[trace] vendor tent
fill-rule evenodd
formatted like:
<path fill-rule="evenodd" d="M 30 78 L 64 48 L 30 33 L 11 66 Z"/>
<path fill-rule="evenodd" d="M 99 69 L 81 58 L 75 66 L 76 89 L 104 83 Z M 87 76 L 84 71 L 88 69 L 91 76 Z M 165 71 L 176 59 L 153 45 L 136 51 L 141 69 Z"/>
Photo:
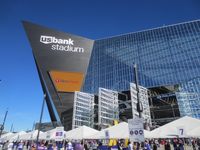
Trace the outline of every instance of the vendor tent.
<path fill-rule="evenodd" d="M 147 138 L 151 138 L 151 131 L 145 130 L 144 131 L 144 137 Z"/>
<path fill-rule="evenodd" d="M 182 137 L 188 137 L 187 132 L 188 134 L 191 130 L 200 126 L 200 120 L 190 117 L 186 116 L 184 117 L 183 117 L 167 124 L 160 127 L 151 131 L 152 135 L 152 138 L 168 138 L 179 137 L 180 135 L 180 133 L 178 129 L 182 129 Z"/>
<path fill-rule="evenodd" d="M 20 136 L 19 139 L 22 140 L 36 140 L 37 138 L 38 130 L 34 130 L 34 131 L 29 132 Z M 40 136 L 43 132 L 40 131 Z M 41 139 L 41 138 L 40 137 L 40 139 Z"/>
<path fill-rule="evenodd" d="M 191 137 L 199 138 L 200 136 L 200 126 L 196 128 L 195 128 L 187 133 L 188 136 Z"/>
<path fill-rule="evenodd" d="M 93 135 L 87 138 L 90 139 L 108 139 L 106 138 L 115 139 L 125 139 L 129 138 L 129 132 L 128 123 L 124 122 L 122 122 L 116 125 L 102 130 L 97 134 Z M 144 130 L 144 134 L 145 138 L 149 138 L 151 134 L 151 132 L 150 131 Z"/>
<path fill-rule="evenodd" d="M 10 132 L 9 133 L 3 134 L 0 139 L 0 142 L 4 142 L 7 141 L 15 135 L 14 133 Z"/>
<path fill-rule="evenodd" d="M 47 132 L 43 132 L 39 135 L 39 139 L 46 140 L 50 140 L 51 136 L 50 138 L 50 134 L 49 137 L 47 137 L 48 133 L 47 135 L 48 130 Z"/>
<path fill-rule="evenodd" d="M 92 128 L 86 126 L 83 126 L 76 128 L 67 132 L 66 132 L 65 136 L 66 135 L 65 139 L 86 139 L 92 135 L 96 134 L 100 131 L 98 131 Z"/>
<path fill-rule="evenodd" d="M 13 141 L 19 141 L 21 136 L 27 133 L 24 131 L 20 131 L 22 132 L 15 133 L 14 136 L 9 139 L 8 140 L 12 142 Z"/>

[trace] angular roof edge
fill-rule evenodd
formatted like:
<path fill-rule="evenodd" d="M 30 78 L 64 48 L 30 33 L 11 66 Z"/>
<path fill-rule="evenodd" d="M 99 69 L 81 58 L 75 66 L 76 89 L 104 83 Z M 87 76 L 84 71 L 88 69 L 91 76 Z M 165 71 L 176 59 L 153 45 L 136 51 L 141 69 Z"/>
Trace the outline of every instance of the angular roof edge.
<path fill-rule="evenodd" d="M 130 32 L 117 35 L 110 36 L 101 38 L 99 39 L 95 39 L 95 41 L 104 40 L 116 37 L 127 35 L 137 33 L 145 32 L 149 31 L 154 30 L 165 28 L 175 26 L 184 24 L 196 22 L 200 21 L 200 19 L 196 19 L 196 20 L 189 21 L 177 23 L 173 24 L 167 25 L 162 26 L 149 29 L 145 29 L 138 31 Z"/>

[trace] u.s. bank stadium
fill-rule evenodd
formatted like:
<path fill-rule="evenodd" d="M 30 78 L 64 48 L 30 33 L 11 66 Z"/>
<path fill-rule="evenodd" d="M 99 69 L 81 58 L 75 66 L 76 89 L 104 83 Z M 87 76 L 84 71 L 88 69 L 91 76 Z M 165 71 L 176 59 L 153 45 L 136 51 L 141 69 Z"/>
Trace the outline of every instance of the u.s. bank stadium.
<path fill-rule="evenodd" d="M 150 126 L 158 126 L 166 123 L 185 115 L 197 118 L 200 118 L 200 26 L 200 20 L 197 20 L 188 22 L 165 26 L 147 30 L 136 32 L 95 40 L 90 39 L 58 31 L 28 22 L 24 21 L 23 24 L 32 48 L 34 58 L 37 68 L 43 90 L 46 96 L 46 101 L 52 122 L 61 122 L 66 130 L 80 126 L 85 125 L 97 128 L 103 128 L 115 121 L 124 121 L 138 114 L 135 107 L 135 101 L 134 64 L 138 65 L 138 79 L 140 87 L 140 99 L 144 107 L 142 115 L 146 123 Z"/>

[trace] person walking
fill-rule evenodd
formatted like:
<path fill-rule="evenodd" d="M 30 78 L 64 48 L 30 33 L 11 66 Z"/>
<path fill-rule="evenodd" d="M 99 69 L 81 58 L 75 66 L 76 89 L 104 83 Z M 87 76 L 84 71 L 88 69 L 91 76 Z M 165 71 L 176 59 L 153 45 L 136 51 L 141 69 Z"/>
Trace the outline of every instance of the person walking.
<path fill-rule="evenodd" d="M 174 138 L 173 143 L 174 150 L 178 150 L 178 141 L 179 140 L 175 139 Z"/>
<path fill-rule="evenodd" d="M 80 141 L 78 141 L 75 145 L 74 150 L 84 150 L 84 146 L 82 145 Z"/>
<path fill-rule="evenodd" d="M 17 150 L 23 150 L 23 149 L 24 144 L 22 140 L 18 145 Z"/>
<path fill-rule="evenodd" d="M 146 150 L 151 150 L 151 148 L 149 143 L 146 139 L 145 141 L 144 148 Z"/>
<path fill-rule="evenodd" d="M 73 150 L 73 147 L 71 142 L 69 140 L 66 145 L 66 150 Z"/>
<path fill-rule="evenodd" d="M 179 150 L 184 150 L 184 144 L 182 140 L 180 138 L 179 143 Z"/>
<path fill-rule="evenodd" d="M 154 140 L 153 145 L 153 150 L 157 150 L 157 145 Z"/>
<path fill-rule="evenodd" d="M 7 146 L 8 150 L 12 150 L 13 148 L 13 142 L 9 142 L 8 147 Z"/>
<path fill-rule="evenodd" d="M 37 146 L 37 150 L 47 150 L 47 148 L 42 141 L 41 144 Z"/>
<path fill-rule="evenodd" d="M 169 141 L 167 141 L 164 147 L 165 147 L 165 150 L 171 150 L 171 147 Z"/>
<path fill-rule="evenodd" d="M 58 150 L 58 148 L 56 144 L 57 143 L 53 143 L 52 148 L 50 149 L 54 150 Z"/>
<path fill-rule="evenodd" d="M 128 150 L 132 150 L 133 149 L 133 145 L 132 142 L 129 141 L 128 144 Z"/>

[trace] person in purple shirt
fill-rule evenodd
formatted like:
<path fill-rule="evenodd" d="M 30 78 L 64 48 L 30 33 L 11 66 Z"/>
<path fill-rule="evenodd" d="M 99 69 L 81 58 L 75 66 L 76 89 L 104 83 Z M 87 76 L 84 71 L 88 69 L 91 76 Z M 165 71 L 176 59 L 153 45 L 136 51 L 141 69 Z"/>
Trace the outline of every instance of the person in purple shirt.
<path fill-rule="evenodd" d="M 24 145 L 22 140 L 18 145 L 17 150 L 23 150 L 23 145 Z"/>
<path fill-rule="evenodd" d="M 47 150 L 47 148 L 42 141 L 41 144 L 37 146 L 37 150 Z"/>
<path fill-rule="evenodd" d="M 84 150 L 84 146 L 82 145 L 80 141 L 78 141 L 75 145 L 74 150 Z"/>

